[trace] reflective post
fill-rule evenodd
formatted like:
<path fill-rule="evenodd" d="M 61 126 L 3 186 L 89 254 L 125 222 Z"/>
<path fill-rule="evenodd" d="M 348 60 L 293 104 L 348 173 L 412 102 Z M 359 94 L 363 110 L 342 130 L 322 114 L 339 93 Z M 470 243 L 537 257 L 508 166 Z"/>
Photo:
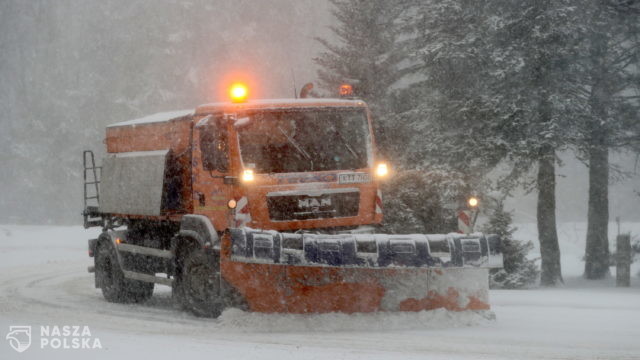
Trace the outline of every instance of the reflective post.
<path fill-rule="evenodd" d="M 629 233 L 625 234 L 618 234 L 616 241 L 616 287 L 630 287 L 630 275 L 631 253 L 631 248 L 630 241 L 631 237 Z"/>

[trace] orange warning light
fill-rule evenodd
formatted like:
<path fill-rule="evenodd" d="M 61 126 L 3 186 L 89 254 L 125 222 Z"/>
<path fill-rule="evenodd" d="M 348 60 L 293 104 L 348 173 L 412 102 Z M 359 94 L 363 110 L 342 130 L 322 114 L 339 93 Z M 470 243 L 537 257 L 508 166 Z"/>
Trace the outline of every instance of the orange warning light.
<path fill-rule="evenodd" d="M 246 85 L 240 83 L 236 83 L 231 86 L 230 91 L 230 97 L 232 101 L 237 103 L 246 101 L 248 94 L 248 89 Z"/>
<path fill-rule="evenodd" d="M 353 87 L 349 84 L 342 84 L 339 89 L 339 93 L 341 97 L 354 95 L 353 94 Z"/>

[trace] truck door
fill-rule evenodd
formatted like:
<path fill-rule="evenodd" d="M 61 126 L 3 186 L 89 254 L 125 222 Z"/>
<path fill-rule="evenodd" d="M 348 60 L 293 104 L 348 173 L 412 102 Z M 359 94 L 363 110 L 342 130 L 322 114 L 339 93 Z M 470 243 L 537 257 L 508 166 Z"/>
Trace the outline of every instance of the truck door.
<path fill-rule="evenodd" d="M 206 216 L 211 220 L 216 230 L 220 231 L 226 229 L 228 225 L 229 210 L 227 204 L 232 197 L 232 185 L 225 184 L 224 178 L 230 174 L 229 141 L 227 122 L 223 116 L 210 115 L 198 121 L 193 131 L 192 178 L 194 213 Z"/>

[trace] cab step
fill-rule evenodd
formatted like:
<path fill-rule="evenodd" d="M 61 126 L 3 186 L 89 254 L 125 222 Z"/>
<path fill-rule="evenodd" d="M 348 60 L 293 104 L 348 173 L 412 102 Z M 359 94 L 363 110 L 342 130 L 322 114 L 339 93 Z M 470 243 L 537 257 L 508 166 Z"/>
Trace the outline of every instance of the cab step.
<path fill-rule="evenodd" d="M 124 276 L 129 279 L 147 282 L 157 283 L 163 285 L 172 286 L 174 280 L 170 278 L 161 277 L 153 275 L 136 272 L 131 271 L 127 270 L 123 270 Z"/>

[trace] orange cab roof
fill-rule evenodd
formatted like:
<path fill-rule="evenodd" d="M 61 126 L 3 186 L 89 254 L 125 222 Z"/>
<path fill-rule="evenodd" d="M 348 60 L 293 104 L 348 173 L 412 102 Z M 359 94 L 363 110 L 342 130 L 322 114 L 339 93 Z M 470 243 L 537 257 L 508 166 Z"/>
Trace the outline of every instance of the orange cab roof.
<path fill-rule="evenodd" d="M 185 110 L 165 112 L 155 114 L 137 119 L 120 122 L 108 125 L 108 128 L 123 126 L 132 126 L 155 123 L 167 122 L 171 120 L 191 115 L 204 114 L 223 111 L 235 111 L 249 109 L 272 109 L 295 108 L 330 107 L 364 107 L 367 105 L 361 100 L 330 99 L 318 98 L 307 98 L 303 99 L 275 99 L 255 100 L 239 103 L 223 102 L 204 104 L 197 107 L 195 111 L 191 110 Z"/>

